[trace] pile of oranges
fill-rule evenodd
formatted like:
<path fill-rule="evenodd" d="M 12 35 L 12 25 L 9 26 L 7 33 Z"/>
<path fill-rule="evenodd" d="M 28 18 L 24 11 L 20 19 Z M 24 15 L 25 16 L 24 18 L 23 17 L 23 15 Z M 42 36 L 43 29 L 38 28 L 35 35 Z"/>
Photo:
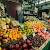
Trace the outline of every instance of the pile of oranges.
<path fill-rule="evenodd" d="M 36 28 L 37 31 L 45 28 L 43 27 L 45 26 L 35 23 L 33 24 L 34 28 Z"/>
<path fill-rule="evenodd" d="M 12 40 L 16 40 L 22 37 L 22 32 L 17 29 L 19 28 L 15 29 L 9 29 L 7 33 L 9 38 Z"/>
<path fill-rule="evenodd" d="M 6 31 L 2 32 L 0 32 L 0 37 L 2 38 L 3 37 L 2 41 L 5 43 L 6 43 L 11 40 L 14 41 L 12 40 L 17 40 L 21 38 L 22 38 L 22 30 L 21 32 L 18 28 L 15 28 L 11 29 L 7 29 Z"/>

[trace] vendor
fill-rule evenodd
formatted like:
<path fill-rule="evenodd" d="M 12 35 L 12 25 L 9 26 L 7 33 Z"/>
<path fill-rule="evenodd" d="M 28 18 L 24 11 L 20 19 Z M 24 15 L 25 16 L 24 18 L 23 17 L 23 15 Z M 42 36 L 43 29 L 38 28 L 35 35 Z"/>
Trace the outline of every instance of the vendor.
<path fill-rule="evenodd" d="M 24 17 L 23 16 L 22 7 L 22 3 L 18 2 L 15 2 L 15 0 L 8 0 L 6 4 L 6 8 L 7 10 L 8 16 L 11 16 L 20 22 L 23 22 Z M 12 5 L 13 5 L 13 6 L 12 7 Z"/>
<path fill-rule="evenodd" d="M 21 6 L 18 6 L 17 11 L 17 20 L 22 23 L 24 22 L 24 18 L 22 8 Z"/>

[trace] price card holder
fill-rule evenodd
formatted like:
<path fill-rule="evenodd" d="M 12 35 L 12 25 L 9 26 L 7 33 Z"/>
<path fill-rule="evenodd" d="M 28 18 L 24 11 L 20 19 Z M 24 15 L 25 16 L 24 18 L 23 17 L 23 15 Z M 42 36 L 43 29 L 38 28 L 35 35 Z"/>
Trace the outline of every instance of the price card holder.
<path fill-rule="evenodd" d="M 44 29 L 44 33 L 45 33 L 47 29 L 45 27 Z"/>
<path fill-rule="evenodd" d="M 28 38 L 24 35 L 22 35 L 23 39 L 26 40 Z"/>
<path fill-rule="evenodd" d="M 35 33 L 33 33 L 33 38 L 35 35 Z"/>
<path fill-rule="evenodd" d="M 45 27 L 44 30 L 47 30 Z"/>

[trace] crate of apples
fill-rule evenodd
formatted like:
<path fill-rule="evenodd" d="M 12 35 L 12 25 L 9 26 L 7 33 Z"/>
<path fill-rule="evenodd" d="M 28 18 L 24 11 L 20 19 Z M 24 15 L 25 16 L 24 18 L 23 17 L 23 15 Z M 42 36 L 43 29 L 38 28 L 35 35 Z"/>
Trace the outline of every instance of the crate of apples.
<path fill-rule="evenodd" d="M 1 49 L 4 50 L 35 50 L 32 48 L 32 44 L 29 39 L 25 39 L 27 40 L 23 40 L 19 42 L 16 44 L 11 44 L 8 46 L 4 48 Z"/>
<path fill-rule="evenodd" d="M 42 37 L 37 35 L 33 37 L 32 35 L 27 38 L 32 42 L 34 48 L 37 47 L 39 48 L 46 40 Z"/>

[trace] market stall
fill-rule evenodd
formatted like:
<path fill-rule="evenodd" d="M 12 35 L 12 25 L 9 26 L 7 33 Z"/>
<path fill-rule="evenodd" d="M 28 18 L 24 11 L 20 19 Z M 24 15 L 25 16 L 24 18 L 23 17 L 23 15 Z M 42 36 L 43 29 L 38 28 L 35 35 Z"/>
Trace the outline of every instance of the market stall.
<path fill-rule="evenodd" d="M 49 40 L 47 39 L 50 38 L 50 34 L 48 30 L 47 29 L 48 25 L 43 23 L 45 23 L 45 21 L 41 21 L 36 18 L 33 17 L 34 20 L 30 21 L 30 20 L 23 23 L 21 23 L 13 19 L 7 17 L 5 18 L 0 18 L 0 41 L 1 39 L 0 43 L 1 47 L 3 50 L 5 49 L 9 50 L 7 49 L 13 49 L 11 50 L 16 49 L 22 49 L 20 50 L 24 49 L 22 50 L 26 49 L 29 50 L 27 49 L 37 50 L 41 48 L 42 49 L 43 49 L 43 46 L 45 47 L 47 44 Z M 45 44 L 46 42 L 46 45 Z M 41 47 L 41 46 L 42 46 L 42 47 Z"/>
<path fill-rule="evenodd" d="M 28 14 L 26 13 L 27 15 L 23 15 L 24 18 L 24 22 L 23 23 L 20 22 L 21 21 L 15 20 L 15 18 L 12 17 L 12 16 L 7 16 L 7 14 L 6 13 L 4 14 L 2 12 L 1 14 L 3 14 L 3 16 L 1 15 L 1 17 L 0 17 L 0 50 L 46 50 L 47 49 L 47 50 L 50 50 L 50 18 L 47 19 L 46 20 L 39 20 L 39 18 L 37 18 L 37 15 L 33 14 L 33 11 L 31 12 L 32 14 Z M 30 1 L 28 1 L 29 3 L 27 5 L 29 4 L 31 5 L 31 8 L 32 8 L 32 4 L 33 4 L 33 2 Z M 21 16 L 21 13 L 22 13 L 21 11 L 20 13 L 18 14 L 20 17 L 21 18 L 22 16 Z M 15 13 L 16 13 L 16 9 L 14 8 L 15 9 Z M 11 15 L 11 12 L 9 12 L 10 14 Z M 13 6 L 12 6 L 12 9 L 13 9 Z M 25 10 L 22 10 L 22 11 L 25 11 Z M 31 9 L 28 10 L 30 11 Z M 16 17 L 16 15 L 14 17 Z M 11 10 L 13 12 L 14 10 L 13 11 Z M 12 14 L 13 15 L 13 13 Z M 39 1 L 38 1 L 39 2 Z M 14 2 L 13 2 L 14 3 Z M 31 3 L 31 4 L 30 4 Z M 34 3 L 35 4 L 35 3 Z M 8 6 L 9 7 L 9 6 Z M 16 7 L 16 6 L 15 6 Z M 8 8 L 9 9 L 9 8 Z M 34 9 L 33 10 L 34 10 Z M 39 15 L 39 14 L 38 14 Z"/>

